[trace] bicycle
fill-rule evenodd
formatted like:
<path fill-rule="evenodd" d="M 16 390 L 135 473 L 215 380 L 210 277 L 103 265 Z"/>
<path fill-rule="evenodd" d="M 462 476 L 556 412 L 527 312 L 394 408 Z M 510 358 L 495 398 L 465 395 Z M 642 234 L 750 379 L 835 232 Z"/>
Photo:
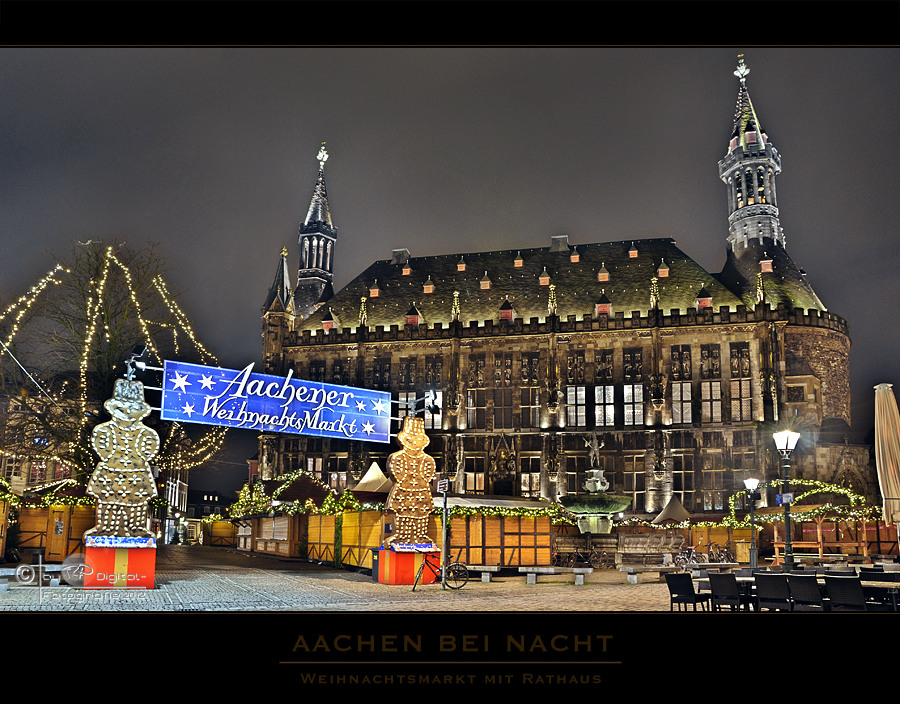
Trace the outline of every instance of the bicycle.
<path fill-rule="evenodd" d="M 686 572 L 688 565 L 693 564 L 706 563 L 710 560 L 706 554 L 697 552 L 697 548 L 701 547 L 701 543 L 683 548 L 678 556 L 675 560 L 675 565 Z"/>
<path fill-rule="evenodd" d="M 596 569 L 605 569 L 613 567 L 616 559 L 605 551 L 601 551 L 593 547 L 588 551 L 578 550 L 570 556 L 568 567 L 590 566 Z"/>
<path fill-rule="evenodd" d="M 729 563 L 734 561 L 733 557 L 727 547 L 723 547 L 716 543 L 707 543 L 708 551 L 708 558 L 709 562 Z"/>
<path fill-rule="evenodd" d="M 424 558 L 417 571 L 412 590 L 414 592 L 421 579 L 425 568 L 428 567 L 436 581 L 443 583 L 446 582 L 446 586 L 455 590 L 461 589 L 468 581 L 469 577 L 468 570 L 464 564 L 457 562 L 449 563 L 446 567 L 446 580 L 442 579 L 442 565 L 437 561 L 441 558 L 434 557 L 429 553 L 425 553 Z"/>

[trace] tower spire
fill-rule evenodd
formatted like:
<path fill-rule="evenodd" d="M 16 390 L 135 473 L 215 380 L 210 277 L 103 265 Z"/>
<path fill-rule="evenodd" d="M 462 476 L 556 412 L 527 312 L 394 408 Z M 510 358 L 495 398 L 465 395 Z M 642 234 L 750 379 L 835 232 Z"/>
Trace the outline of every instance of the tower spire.
<path fill-rule="evenodd" d="M 740 81 L 732 131 L 726 155 L 718 164 L 720 178 L 727 185 L 728 201 L 728 258 L 721 276 L 723 282 L 751 306 L 767 303 L 773 305 L 783 302 L 794 308 L 826 310 L 787 253 L 776 200 L 775 179 L 781 171 L 781 157 L 762 129 L 747 87 L 747 80 L 750 70 L 741 53 L 733 75 Z M 758 276 L 761 271 L 773 280 L 763 280 L 766 296 L 760 300 Z"/>
<path fill-rule="evenodd" d="M 288 254 L 287 247 L 282 247 L 281 255 L 273 282 L 269 290 L 262 310 L 263 314 L 272 311 L 279 312 L 283 311 L 290 314 L 294 314 L 293 293 L 291 286 L 287 260 Z"/>
<path fill-rule="evenodd" d="M 741 53 L 734 74 L 740 82 L 732 132 L 725 158 L 719 162 L 720 177 L 729 187 L 729 233 L 728 242 L 732 249 L 747 246 L 748 241 L 769 239 L 783 246 L 784 238 L 778 217 L 775 194 L 775 176 L 781 172 L 781 158 L 762 129 L 747 88 L 746 80 L 749 70 Z"/>
<path fill-rule="evenodd" d="M 300 266 L 298 273 L 298 281 L 294 296 L 297 312 L 304 317 L 310 314 L 333 295 L 332 283 L 334 250 L 337 236 L 337 228 L 333 225 L 328 202 L 325 180 L 324 166 L 329 156 L 322 141 L 317 157 L 319 168 L 317 178 L 306 217 L 299 229 Z"/>

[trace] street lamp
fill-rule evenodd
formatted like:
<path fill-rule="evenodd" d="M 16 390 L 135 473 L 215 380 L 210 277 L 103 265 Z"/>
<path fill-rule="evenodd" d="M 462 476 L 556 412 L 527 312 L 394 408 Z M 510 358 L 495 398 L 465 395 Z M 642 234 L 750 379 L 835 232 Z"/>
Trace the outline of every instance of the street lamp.
<path fill-rule="evenodd" d="M 748 478 L 743 481 L 745 486 L 749 494 L 750 508 L 751 542 L 750 549 L 750 567 L 755 569 L 758 565 L 758 553 L 756 543 L 756 534 L 754 518 L 754 510 L 756 501 L 762 497 L 757 490 L 760 482 L 757 478 Z"/>
<path fill-rule="evenodd" d="M 789 430 L 784 430 L 773 434 L 776 446 L 782 457 L 782 503 L 784 507 L 785 537 L 785 554 L 784 565 L 789 572 L 794 567 L 791 538 L 790 511 L 790 500 L 788 480 L 788 473 L 790 466 L 790 457 L 800 437 L 799 433 Z"/>

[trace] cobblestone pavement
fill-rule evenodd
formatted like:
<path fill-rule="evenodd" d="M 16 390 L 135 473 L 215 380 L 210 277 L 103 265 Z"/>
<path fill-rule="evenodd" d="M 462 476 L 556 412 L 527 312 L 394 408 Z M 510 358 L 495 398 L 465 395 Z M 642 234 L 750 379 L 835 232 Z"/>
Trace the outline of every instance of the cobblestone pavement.
<path fill-rule="evenodd" d="M 574 611 L 623 612 L 669 611 L 668 590 L 663 582 L 626 584 L 621 573 L 609 572 L 606 578 L 619 583 L 588 583 L 577 586 L 571 583 L 549 582 L 528 585 L 518 576 L 483 584 L 476 574 L 462 590 L 442 590 L 439 584 L 418 587 L 414 593 L 409 585 L 384 585 L 373 582 L 369 574 L 323 567 L 303 561 L 248 554 L 228 549 L 197 546 L 165 546 L 158 549 L 155 590 L 84 590 L 66 586 L 23 586 L 10 579 L 9 590 L 0 593 L 0 612 L 78 611 L 181 612 L 300 611 Z"/>

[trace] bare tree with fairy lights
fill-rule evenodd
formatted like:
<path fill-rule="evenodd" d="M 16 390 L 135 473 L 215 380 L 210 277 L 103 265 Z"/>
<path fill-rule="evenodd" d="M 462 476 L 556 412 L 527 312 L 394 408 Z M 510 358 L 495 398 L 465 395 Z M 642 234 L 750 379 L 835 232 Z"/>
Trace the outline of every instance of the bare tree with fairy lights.
<path fill-rule="evenodd" d="M 138 250 L 118 241 L 108 245 L 93 240 L 76 244 L 69 262 L 60 262 L 22 296 L 0 308 L 0 452 L 2 476 L 24 478 L 28 489 L 68 479 L 84 485 L 96 462 L 90 440 L 93 427 L 107 419 L 102 403 L 112 396 L 116 379 L 121 377 L 136 345 L 146 347 L 147 363 L 159 366 L 165 358 L 215 365 L 217 359 L 197 340 L 189 321 L 164 283 L 165 262 L 152 244 Z M 154 463 L 161 467 L 191 468 L 210 458 L 221 446 L 226 431 L 221 428 L 185 429 L 150 417 L 146 422 L 156 426 L 163 443 Z"/>

